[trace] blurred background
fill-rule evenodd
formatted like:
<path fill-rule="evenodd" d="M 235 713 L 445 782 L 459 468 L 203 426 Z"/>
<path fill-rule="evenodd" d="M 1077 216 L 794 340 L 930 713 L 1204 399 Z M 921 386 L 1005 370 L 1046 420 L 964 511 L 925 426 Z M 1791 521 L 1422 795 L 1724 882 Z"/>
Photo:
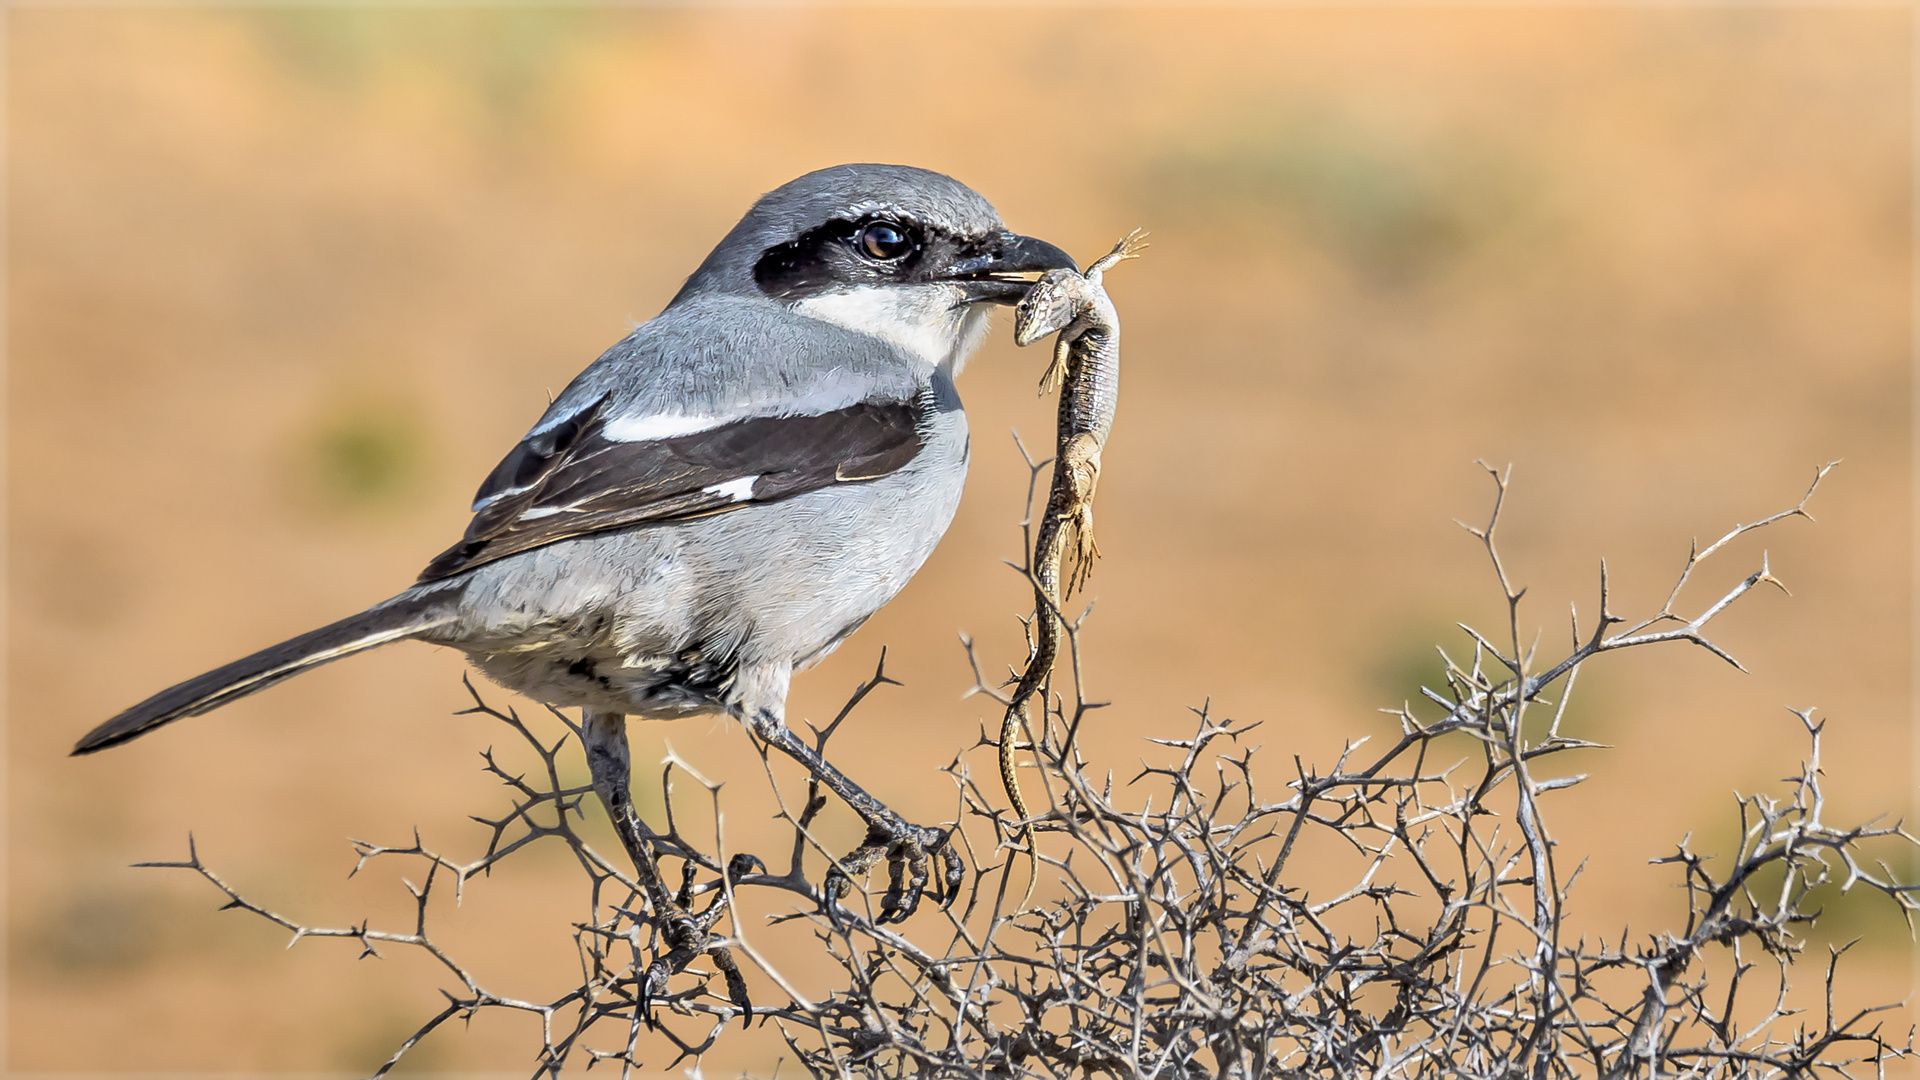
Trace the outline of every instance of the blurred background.
<path fill-rule="evenodd" d="M 1415 697 L 1464 622 L 1496 627 L 1503 607 L 1484 555 L 1451 519 L 1483 520 L 1493 489 L 1474 459 L 1514 468 L 1504 548 L 1546 652 L 1564 645 L 1569 603 L 1590 621 L 1603 556 L 1623 615 L 1651 614 L 1697 538 L 1793 505 L 1821 462 L 1844 459 L 1803 520 L 1740 543 L 1681 600 L 1689 612 L 1769 557 L 1794 596 L 1755 592 L 1717 631 L 1751 675 L 1683 646 L 1606 658 L 1583 675 L 1570 733 L 1613 746 L 1560 764 L 1594 779 L 1547 802 L 1564 866 L 1587 860 L 1570 916 L 1578 930 L 1640 938 L 1684 919 L 1673 869 L 1646 865 L 1691 832 L 1696 850 L 1730 849 L 1733 793 L 1778 787 L 1805 743 L 1786 706 L 1818 706 L 1828 727 L 1829 812 L 1845 820 L 1910 805 L 1911 39 L 1905 10 L 1658 8 L 1605 10 L 109 10 L 13 9 L 8 15 L 8 1068 L 15 1072 L 368 1071 L 439 1004 L 436 973 L 408 957 L 355 962 L 350 944 L 285 940 L 182 873 L 127 868 L 198 849 L 238 887 L 309 922 L 404 921 L 406 896 L 390 870 L 352 878 L 348 836 L 477 855 L 504 793 L 479 773 L 477 752 L 507 733 L 468 716 L 457 654 L 406 644 L 332 667 L 98 758 L 63 756 L 80 732 L 158 688 L 386 597 L 464 528 L 471 490 L 575 371 L 659 307 L 756 195 L 804 171 L 843 161 L 907 162 L 951 173 L 993 199 L 1010 225 L 1091 258 L 1135 225 L 1152 229 L 1152 251 L 1109 279 L 1127 325 L 1125 386 L 1102 487 L 1086 678 L 1102 710 L 1082 737 L 1123 778 L 1197 707 L 1253 722 L 1276 794 L 1294 755 L 1329 764 L 1345 740 L 1396 731 L 1377 710 Z M 896 677 L 835 739 L 839 764 L 914 820 L 951 819 L 953 787 L 938 771 L 989 722 L 955 635 L 971 633 L 996 671 L 1024 656 L 1016 618 L 1031 601 L 1012 570 L 1026 480 L 1010 431 L 1047 446 L 1053 406 L 1034 395 L 1042 353 L 1015 350 L 1001 329 L 964 375 L 975 470 L 953 531 L 907 592 L 795 688 L 790 717 L 826 720 L 884 647 Z M 567 859 L 532 856 L 435 916 L 494 990 L 537 999 L 570 984 L 580 888 Z M 729 838 L 747 849 L 780 835 L 756 756 L 736 726 L 702 720 L 635 728 L 636 758 L 656 761 L 666 744 L 721 778 Z M 1909 934 L 1883 899 L 1833 897 L 1809 953 L 1858 938 L 1850 1000 L 1906 996 Z M 531 1021 L 487 1016 L 433 1035 L 408 1062 L 416 1070 L 529 1072 Z M 770 1029 L 723 1041 L 705 1071 L 769 1073 L 782 1049 Z M 805 975 L 806 937 L 759 930 L 764 948 Z M 826 834 L 850 848 L 858 823 L 836 806 Z"/>

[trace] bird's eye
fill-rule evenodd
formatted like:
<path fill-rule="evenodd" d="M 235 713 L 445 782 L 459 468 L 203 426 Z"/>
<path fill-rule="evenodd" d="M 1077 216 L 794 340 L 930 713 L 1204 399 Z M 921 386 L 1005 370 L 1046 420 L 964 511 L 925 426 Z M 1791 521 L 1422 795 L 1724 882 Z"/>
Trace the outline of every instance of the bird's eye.
<path fill-rule="evenodd" d="M 870 258 L 881 261 L 893 261 L 906 255 L 912 248 L 912 242 L 901 228 L 891 222 L 880 221 L 867 224 L 859 233 L 859 244 L 862 251 Z"/>

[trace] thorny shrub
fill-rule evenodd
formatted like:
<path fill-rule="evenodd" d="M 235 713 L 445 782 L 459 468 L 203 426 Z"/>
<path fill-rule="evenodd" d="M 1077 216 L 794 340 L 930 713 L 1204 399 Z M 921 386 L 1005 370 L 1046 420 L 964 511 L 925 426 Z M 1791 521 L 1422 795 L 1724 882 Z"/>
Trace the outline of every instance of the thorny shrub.
<path fill-rule="evenodd" d="M 817 1076 L 1062 1077 L 1738 1077 L 1864 1075 L 1911 1051 L 1911 1032 L 1886 1033 L 1873 1010 L 1834 1012 L 1835 952 L 1827 958 L 1824 1015 L 1806 1016 L 1786 1003 L 1812 890 L 1830 883 L 1879 891 L 1910 913 L 1915 892 L 1880 861 L 1914 839 L 1893 823 L 1832 824 L 1825 817 L 1820 760 L 1823 723 L 1800 711 L 1808 753 L 1784 792 L 1740 798 L 1738 851 L 1712 864 L 1682 843 L 1664 862 L 1679 871 L 1687 902 L 1681 927 L 1634 944 L 1566 940 L 1560 919 L 1571 886 L 1543 819 L 1543 797 L 1584 777 L 1535 778 L 1543 758 L 1597 747 L 1560 731 L 1580 667 L 1602 654 L 1655 643 L 1690 642 L 1738 664 L 1708 636 L 1709 624 L 1751 589 L 1776 582 L 1766 563 L 1689 617 L 1680 599 L 1697 567 L 1739 536 L 1805 513 L 1827 466 L 1795 506 L 1692 550 L 1660 611 L 1632 623 L 1612 613 L 1602 564 L 1598 616 L 1550 663 L 1523 641 L 1520 598 L 1494 541 L 1508 479 L 1494 470 L 1494 511 L 1477 529 L 1507 606 L 1504 626 L 1471 634 L 1471 654 L 1446 658 L 1446 682 L 1396 714 L 1397 738 L 1380 751 L 1350 744 L 1328 768 L 1299 763 L 1281 792 L 1261 790 L 1239 727 L 1199 710 L 1185 737 L 1153 740 L 1175 753 L 1117 787 L 1077 752 L 1074 735 L 1094 705 L 1080 693 L 1077 625 L 1068 628 L 1070 691 L 1051 695 L 1043 730 L 1028 732 L 1046 797 L 1034 853 L 959 757 L 949 769 L 960 797 L 954 837 L 970 863 L 970 885 L 935 931 L 923 917 L 909 930 L 876 924 L 872 901 L 829 905 L 817 885 L 833 857 L 811 835 L 826 794 L 810 784 L 804 804 L 782 810 L 793 834 L 783 873 L 753 873 L 715 838 L 687 836 L 672 814 L 671 778 L 689 776 L 717 806 L 718 786 L 670 755 L 666 822 L 650 839 L 660 860 L 683 871 L 679 900 L 758 970 L 752 1016 L 778 1025 L 799 1064 Z M 521 774 L 487 751 L 484 767 L 511 791 L 483 856 L 461 863 L 422 846 L 357 845 L 359 864 L 400 859 L 425 864 L 411 928 L 311 927 L 243 897 L 198 858 L 150 865 L 193 869 L 240 907 L 303 937 L 350 938 L 371 954 L 396 945 L 429 953 L 447 976 L 446 1004 L 378 1070 L 382 1075 L 439 1024 L 494 1009 L 534 1013 L 542 1023 L 532 1074 L 558 1076 L 567 1064 L 674 1067 L 710 1048 L 739 1014 L 715 972 L 686 971 L 645 1011 L 635 991 L 661 944 L 631 871 L 588 844 L 576 828 L 591 787 L 563 783 L 579 729 L 549 745 L 514 712 L 493 709 L 474 692 L 474 708 L 509 728 L 537 764 Z M 432 939 L 428 902 L 534 845 L 566 845 L 580 868 L 584 919 L 575 926 L 579 984 L 551 1001 L 499 994 Z M 833 993 L 807 998 L 755 948 L 753 930 L 725 919 L 735 889 L 786 889 L 841 976 Z M 1365 868 L 1342 892 L 1317 895 L 1289 879 L 1300 850 L 1331 837 Z M 882 665 L 815 739 L 823 750 L 841 722 L 886 677 Z M 1053 898 L 1031 904 L 1036 872 Z M 1006 700 L 981 677 L 977 692 Z"/>

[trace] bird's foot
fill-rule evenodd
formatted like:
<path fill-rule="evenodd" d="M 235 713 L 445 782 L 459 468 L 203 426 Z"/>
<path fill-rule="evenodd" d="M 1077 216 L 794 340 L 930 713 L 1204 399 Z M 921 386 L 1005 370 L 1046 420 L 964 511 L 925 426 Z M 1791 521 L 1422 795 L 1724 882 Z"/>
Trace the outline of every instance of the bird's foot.
<path fill-rule="evenodd" d="M 682 971 L 695 956 L 706 953 L 724 975 L 730 1001 L 750 1023 L 751 1003 L 740 970 L 726 947 L 712 942 L 711 928 L 727 909 L 731 883 L 746 874 L 765 871 L 764 862 L 749 854 L 734 855 L 726 869 L 726 878 L 705 911 L 691 913 L 697 865 L 687 861 L 678 895 L 671 893 L 661 879 L 655 853 L 656 836 L 639 817 L 632 804 L 630 790 L 630 753 L 624 715 L 586 712 L 579 731 L 596 792 L 605 807 L 615 831 L 635 868 L 639 890 L 647 899 L 658 935 L 668 950 L 654 959 L 637 982 L 637 1008 L 650 1029 L 653 1025 L 653 1006 L 660 998 L 670 977 Z"/>
<path fill-rule="evenodd" d="M 829 871 L 824 886 L 829 910 L 851 891 L 853 876 L 864 873 L 884 856 L 889 865 L 890 885 L 882 901 L 878 923 L 902 922 L 914 913 L 927 889 L 932 854 L 941 860 L 941 876 L 936 897 L 944 909 L 957 896 L 964 879 L 964 863 L 950 842 L 950 833 L 944 829 L 916 826 L 896 818 L 893 822 L 871 823 L 864 844 L 843 858 Z"/>
<path fill-rule="evenodd" d="M 891 879 L 878 922 L 901 922 L 913 914 L 926 890 L 932 855 L 937 854 L 942 863 L 940 897 L 943 907 L 957 896 L 965 874 L 964 863 L 952 846 L 948 830 L 913 825 L 883 805 L 824 759 L 820 747 L 799 739 L 786 726 L 776 708 L 742 709 L 752 720 L 750 729 L 757 737 L 801 763 L 819 784 L 837 795 L 868 824 L 866 842 L 832 867 L 823 883 L 822 906 L 830 917 L 837 917 L 838 901 L 851 891 L 853 875 L 863 874 L 883 856 L 889 863 Z M 820 745 L 839 723 L 838 719 L 819 736 Z"/>
<path fill-rule="evenodd" d="M 653 1006 L 664 992 L 669 977 L 684 970 L 694 957 L 705 953 L 720 971 L 726 983 L 730 1001 L 750 1025 L 752 1007 L 743 976 L 728 947 L 713 942 L 711 929 L 727 908 L 729 892 L 724 886 L 716 890 L 713 902 L 697 915 L 690 912 L 694 867 L 688 864 L 679 895 L 666 902 L 655 914 L 660 937 L 669 949 L 652 960 L 638 985 L 638 1008 L 650 1029 L 653 1025 Z M 729 882 L 749 873 L 764 873 L 764 862 L 749 854 L 734 855 L 726 870 Z"/>

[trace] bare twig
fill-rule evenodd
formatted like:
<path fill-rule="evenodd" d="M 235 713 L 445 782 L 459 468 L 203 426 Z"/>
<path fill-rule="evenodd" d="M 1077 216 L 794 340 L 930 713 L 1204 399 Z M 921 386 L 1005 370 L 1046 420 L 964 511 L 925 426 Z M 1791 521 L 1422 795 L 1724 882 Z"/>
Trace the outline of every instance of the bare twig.
<path fill-rule="evenodd" d="M 796 806 L 773 787 L 792 838 L 783 872 L 747 872 L 719 829 L 721 787 L 672 753 L 665 769 L 706 795 L 716 827 L 708 838 L 683 834 L 671 784 L 655 849 L 681 865 L 679 903 L 707 932 L 746 890 L 775 890 L 801 902 L 773 921 L 807 927 L 834 979 L 809 997 L 737 921 L 722 943 L 746 956 L 764 998 L 750 1013 L 777 1024 L 799 1066 L 816 1076 L 1027 1077 L 1734 1078 L 1871 1076 L 1911 1050 L 1909 1034 L 1889 1030 L 1880 1011 L 1835 1008 L 1839 949 L 1824 964 L 1825 1009 L 1818 1016 L 1791 1008 L 1786 992 L 1822 885 L 1877 894 L 1910 916 L 1917 890 L 1886 867 L 1915 840 L 1896 823 L 1829 821 L 1820 763 L 1825 721 L 1794 711 L 1809 750 L 1783 792 L 1741 797 L 1737 849 L 1713 862 L 1683 841 L 1660 864 L 1677 870 L 1686 902 L 1674 928 L 1633 944 L 1565 940 L 1561 914 L 1579 873 L 1563 874 L 1547 818 L 1553 794 L 1585 778 L 1536 774 L 1546 757 L 1598 749 L 1561 731 L 1580 665 L 1604 653 L 1661 642 L 1688 641 L 1731 660 L 1707 635 L 1710 623 L 1771 574 L 1767 561 L 1690 619 L 1677 609 L 1693 570 L 1747 532 L 1805 513 L 1808 498 L 1691 551 L 1661 610 L 1631 625 L 1611 612 L 1603 563 L 1598 618 L 1550 663 L 1521 621 L 1523 596 L 1495 538 L 1511 477 L 1493 469 L 1494 511 L 1475 535 L 1508 607 L 1498 633 L 1469 632 L 1473 656 L 1444 657 L 1444 682 L 1424 690 L 1425 706 L 1394 709 L 1390 739 L 1352 742 L 1324 769 L 1297 758 L 1283 791 L 1260 790 L 1252 729 L 1199 708 L 1182 733 L 1159 738 L 1127 782 L 1091 768 L 1074 745 L 1073 730 L 1092 708 L 1078 685 L 1079 622 L 1062 622 L 1077 679 L 1038 709 L 1028 730 L 1047 803 L 1029 822 L 1051 899 L 1022 911 L 1008 866 L 1019 827 L 975 781 L 970 758 L 995 749 L 987 739 L 948 766 L 957 796 L 955 842 L 974 870 L 970 899 L 908 928 L 880 925 L 871 906 L 830 904 L 816 883 L 833 860 L 812 834 L 826 797 L 813 783 Z M 686 972 L 659 1003 L 667 1020 L 649 1034 L 636 995 L 660 938 L 633 879 L 586 844 L 575 828 L 586 789 L 561 781 L 568 737 L 547 745 L 517 715 L 488 707 L 473 690 L 474 709 L 513 731 L 524 772 L 488 750 L 482 764 L 510 793 L 505 812 L 485 818 L 485 853 L 462 863 L 424 845 L 356 844 L 357 871 L 396 860 L 422 868 L 408 927 L 314 926 L 248 897 L 206 866 L 191 838 L 186 860 L 152 864 L 196 872 L 237 908 L 303 939 L 347 938 L 365 955 L 410 948 L 433 958 L 451 988 L 377 1075 L 448 1020 L 504 1010 L 541 1017 L 536 1076 L 603 1061 L 633 1071 L 643 1053 L 697 1064 L 739 1010 L 713 973 Z M 534 845 L 565 845 L 582 875 L 587 916 L 575 926 L 581 982 L 550 1002 L 499 995 L 434 940 L 428 925 L 433 890 L 461 890 Z M 1354 854 L 1360 869 L 1343 886 L 1315 894 L 1296 881 L 1294 856 L 1327 838 Z M 822 752 L 850 715 L 887 678 L 883 660 L 814 741 Z M 1006 706 L 968 643 L 979 692 Z M 1475 739 L 1466 762 L 1439 740 L 1458 733 Z"/>

